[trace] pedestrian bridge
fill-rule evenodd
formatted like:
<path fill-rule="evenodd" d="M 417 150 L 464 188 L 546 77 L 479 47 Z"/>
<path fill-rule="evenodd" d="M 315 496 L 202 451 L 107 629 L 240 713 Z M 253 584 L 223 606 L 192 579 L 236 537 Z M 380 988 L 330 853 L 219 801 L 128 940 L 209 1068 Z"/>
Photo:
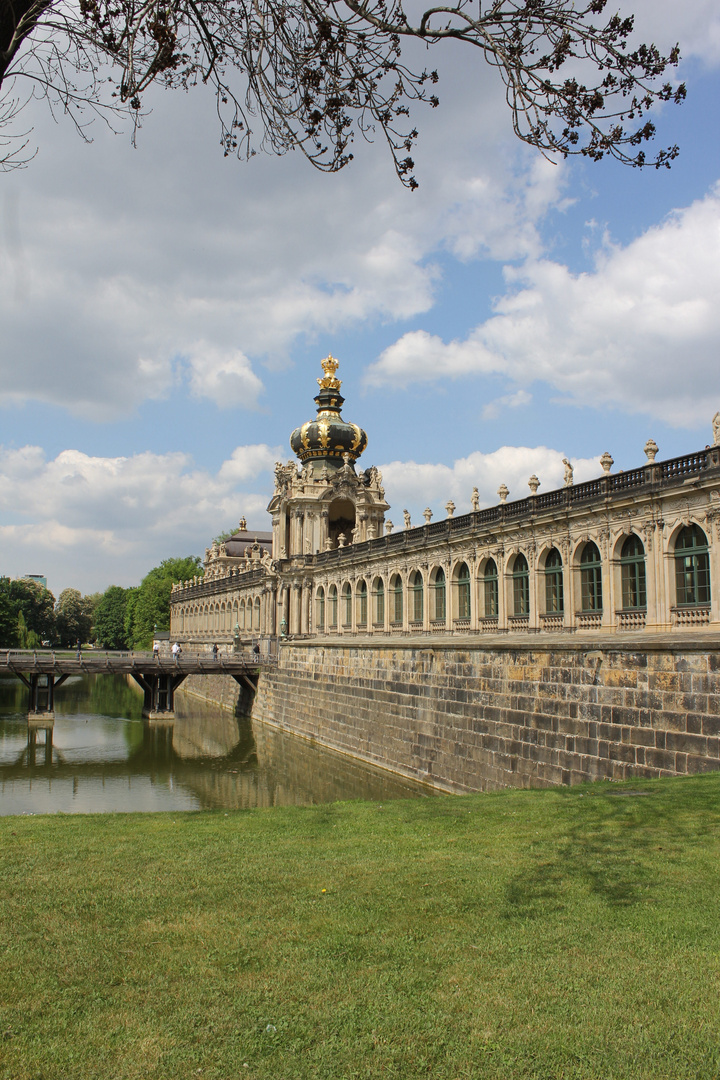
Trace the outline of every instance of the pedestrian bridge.
<path fill-rule="evenodd" d="M 38 727 L 53 727 L 55 692 L 71 675 L 100 674 L 123 674 L 132 676 L 144 692 L 143 715 L 150 719 L 170 720 L 174 715 L 174 692 L 188 675 L 205 675 L 226 674 L 231 676 L 241 685 L 254 691 L 261 668 L 277 664 L 276 656 L 251 652 L 220 654 L 216 659 L 206 654 L 182 652 L 177 659 L 167 656 L 157 656 L 150 652 L 116 652 L 93 650 L 84 652 L 44 650 L 0 650 L 0 675 L 8 673 L 18 677 L 29 689 L 28 725 Z"/>

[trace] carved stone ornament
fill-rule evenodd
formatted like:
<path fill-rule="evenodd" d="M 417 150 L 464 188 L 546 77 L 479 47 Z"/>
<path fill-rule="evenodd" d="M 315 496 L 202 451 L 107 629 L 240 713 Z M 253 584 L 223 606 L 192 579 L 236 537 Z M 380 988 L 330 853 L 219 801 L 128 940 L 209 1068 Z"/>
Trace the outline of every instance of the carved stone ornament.
<path fill-rule="evenodd" d="M 568 458 L 563 458 L 561 463 L 565 466 L 564 477 L 564 487 L 572 487 L 574 483 L 573 473 L 574 475 L 574 469 Z"/>
<path fill-rule="evenodd" d="M 536 495 L 540 482 L 537 476 L 534 474 L 528 479 L 528 485 L 530 489 L 533 496 Z"/>
<path fill-rule="evenodd" d="M 651 463 L 655 461 L 659 449 L 656 443 L 653 439 L 648 439 L 644 447 L 644 451 L 649 462 Z"/>
<path fill-rule="evenodd" d="M 432 511 L 429 507 L 425 507 L 427 508 L 423 512 L 423 516 L 425 520 L 426 524 L 429 524 L 432 519 Z"/>
<path fill-rule="evenodd" d="M 392 533 L 394 526 L 392 521 L 387 520 L 385 523 L 385 531 L 388 536 Z"/>
<path fill-rule="evenodd" d="M 720 410 L 714 416 L 712 421 L 713 435 L 713 445 L 720 446 Z"/>
<path fill-rule="evenodd" d="M 446 512 L 448 517 L 452 518 L 454 514 L 456 508 L 454 502 L 450 499 L 445 505 Z"/>
<path fill-rule="evenodd" d="M 499 498 L 501 503 L 505 503 L 507 500 L 509 494 L 509 490 L 503 482 L 498 489 L 497 494 Z"/>
<path fill-rule="evenodd" d="M 479 510 L 479 493 L 477 487 L 473 487 L 471 498 L 471 503 L 472 509 L 475 513 Z"/>
<path fill-rule="evenodd" d="M 404 527 L 406 530 L 411 528 L 411 517 L 409 511 L 403 510 L 404 523 Z"/>
<path fill-rule="evenodd" d="M 614 462 L 614 460 L 609 452 L 605 451 L 600 458 L 600 464 L 605 475 L 609 475 L 611 469 Z"/>

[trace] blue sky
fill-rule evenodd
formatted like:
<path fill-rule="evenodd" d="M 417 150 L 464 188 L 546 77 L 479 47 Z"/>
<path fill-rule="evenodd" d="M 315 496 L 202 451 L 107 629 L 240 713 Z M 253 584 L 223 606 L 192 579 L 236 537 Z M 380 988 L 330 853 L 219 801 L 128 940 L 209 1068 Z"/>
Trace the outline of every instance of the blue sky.
<path fill-rule="evenodd" d="M 137 146 L 98 128 L 89 146 L 38 107 L 31 117 L 40 153 L 27 169 L 0 177 L 0 573 L 45 572 L 55 593 L 70 585 L 86 591 L 134 583 L 164 556 L 203 552 L 211 537 L 246 515 L 252 527 L 266 528 L 274 460 L 290 458 L 289 432 L 311 415 L 320 359 L 330 351 L 340 359 L 346 418 L 366 427 L 370 442 L 362 463 L 381 467 L 396 528 L 406 507 L 417 522 L 427 504 L 438 518 L 448 498 L 467 510 L 473 485 L 489 505 L 502 481 L 520 498 L 533 472 L 546 490 L 561 483 L 563 455 L 574 460 L 578 479 L 597 474 L 599 454 L 609 449 L 618 469 L 638 465 L 651 435 L 666 458 L 706 445 L 720 400 L 720 16 L 711 0 L 698 0 L 685 12 L 669 0 L 633 4 L 642 38 L 681 44 L 688 101 L 657 114 L 658 146 L 679 142 L 682 154 L 670 170 L 629 170 L 611 161 L 550 163 L 514 139 L 495 73 L 457 51 L 441 58 L 440 109 L 418 113 L 417 193 L 399 186 L 383 146 L 362 146 L 351 168 L 336 177 L 318 174 L 296 155 L 243 162 L 222 159 L 209 102 L 200 95 L 156 95 Z"/>

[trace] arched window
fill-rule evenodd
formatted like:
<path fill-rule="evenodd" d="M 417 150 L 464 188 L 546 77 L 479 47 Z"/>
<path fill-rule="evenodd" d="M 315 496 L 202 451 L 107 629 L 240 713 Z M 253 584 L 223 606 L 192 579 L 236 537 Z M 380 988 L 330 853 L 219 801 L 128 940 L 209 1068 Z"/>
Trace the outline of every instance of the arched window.
<path fill-rule="evenodd" d="M 444 570 L 439 566 L 432 574 L 430 586 L 432 591 L 432 617 L 433 621 L 441 621 L 446 619 L 446 586 Z"/>
<path fill-rule="evenodd" d="M 471 597 L 470 572 L 467 564 L 463 562 L 455 570 L 455 577 L 457 589 L 457 594 L 456 617 L 460 619 L 470 619 L 471 607 Z"/>
<path fill-rule="evenodd" d="M 411 574 L 409 583 L 411 598 L 411 610 L 413 622 L 422 622 L 424 617 L 423 610 L 423 579 L 420 571 L 415 571 Z"/>
<path fill-rule="evenodd" d="M 645 555 L 643 544 L 638 536 L 634 534 L 626 539 L 621 550 L 621 582 L 622 606 L 624 610 L 639 609 L 645 610 L 647 605 L 646 594 L 646 578 Z"/>
<path fill-rule="evenodd" d="M 239 627 L 241 630 L 245 629 L 246 624 L 245 611 L 246 613 L 245 602 L 243 599 L 240 604 L 238 623 Z"/>
<path fill-rule="evenodd" d="M 695 606 L 709 604 L 711 599 L 710 584 L 708 543 L 705 533 L 698 525 L 694 524 L 683 528 L 678 535 L 675 545 L 676 591 L 676 601 L 678 606 Z"/>
<path fill-rule="evenodd" d="M 337 586 L 331 585 L 328 590 L 327 601 L 328 599 L 328 629 L 337 629 L 338 602 Z"/>
<path fill-rule="evenodd" d="M 597 612 L 602 611 L 603 604 L 602 595 L 602 577 L 600 553 L 596 545 L 592 542 L 587 542 L 583 549 L 580 561 L 581 581 L 581 611 L 586 612 Z"/>
<path fill-rule="evenodd" d="M 391 580 L 390 584 L 391 596 L 391 623 L 396 624 L 402 624 L 403 618 L 403 590 L 402 579 L 398 573 Z"/>
<path fill-rule="evenodd" d="M 512 575 L 513 583 L 513 614 L 517 616 L 529 615 L 530 606 L 529 587 L 529 572 L 527 560 L 523 554 L 518 554 L 514 559 Z"/>
<path fill-rule="evenodd" d="M 345 582 L 342 587 L 342 621 L 344 627 L 351 627 L 352 623 L 352 591 L 349 583 Z"/>
<path fill-rule="evenodd" d="M 486 562 L 483 578 L 484 606 L 484 616 L 487 618 L 497 618 L 499 609 L 498 600 L 498 575 L 497 566 L 494 560 L 490 559 Z"/>
<path fill-rule="evenodd" d="M 356 586 L 356 598 L 357 604 L 356 608 L 357 622 L 357 626 L 366 627 L 368 619 L 367 586 L 365 581 L 361 579 Z"/>
<path fill-rule="evenodd" d="M 260 631 L 261 613 L 261 602 L 259 597 L 256 597 L 254 604 L 254 629 Z"/>
<path fill-rule="evenodd" d="M 321 586 L 317 589 L 316 596 L 316 627 L 318 631 L 323 631 L 325 627 L 325 592 L 323 586 Z"/>
<path fill-rule="evenodd" d="M 562 613 L 564 609 L 562 559 L 560 553 L 555 547 L 548 552 L 545 562 L 545 597 L 547 613 Z"/>
<path fill-rule="evenodd" d="M 382 578 L 377 577 L 373 584 L 373 623 L 380 626 L 384 625 L 385 611 L 385 600 L 384 583 Z"/>

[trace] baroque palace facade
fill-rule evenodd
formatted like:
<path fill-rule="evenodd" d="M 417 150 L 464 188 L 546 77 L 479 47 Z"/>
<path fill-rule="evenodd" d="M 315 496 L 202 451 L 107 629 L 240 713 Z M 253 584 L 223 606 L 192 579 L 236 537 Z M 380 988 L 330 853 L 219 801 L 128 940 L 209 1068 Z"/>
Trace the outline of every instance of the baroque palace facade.
<path fill-rule="evenodd" d="M 538 495 L 538 477 L 529 478 L 530 496 L 510 502 L 503 484 L 497 505 L 481 509 L 475 488 L 470 513 L 455 516 L 452 501 L 446 505 L 447 517 L 413 527 L 406 511 L 402 530 L 385 519 L 389 509 L 378 468 L 357 469 L 357 462 L 367 445 L 366 432 L 343 419 L 337 360 L 326 358 L 316 398 L 317 416 L 294 431 L 289 442 L 300 463 L 276 464 L 274 492 L 269 504 L 273 532 L 248 531 L 243 520 L 236 535 L 206 551 L 204 576 L 174 586 L 171 601 L 171 635 L 181 641 L 217 643 L 229 649 L 253 638 L 267 647 L 274 639 L 343 641 L 427 637 L 551 634 L 642 636 L 664 633 L 695 636 L 719 631 L 720 616 L 720 413 L 713 420 L 713 445 L 680 458 L 657 462 L 657 446 L 650 440 L 645 447 L 646 462 L 629 471 L 613 472 L 610 454 L 601 457 L 602 476 L 576 485 L 567 461 L 564 487 Z"/>

